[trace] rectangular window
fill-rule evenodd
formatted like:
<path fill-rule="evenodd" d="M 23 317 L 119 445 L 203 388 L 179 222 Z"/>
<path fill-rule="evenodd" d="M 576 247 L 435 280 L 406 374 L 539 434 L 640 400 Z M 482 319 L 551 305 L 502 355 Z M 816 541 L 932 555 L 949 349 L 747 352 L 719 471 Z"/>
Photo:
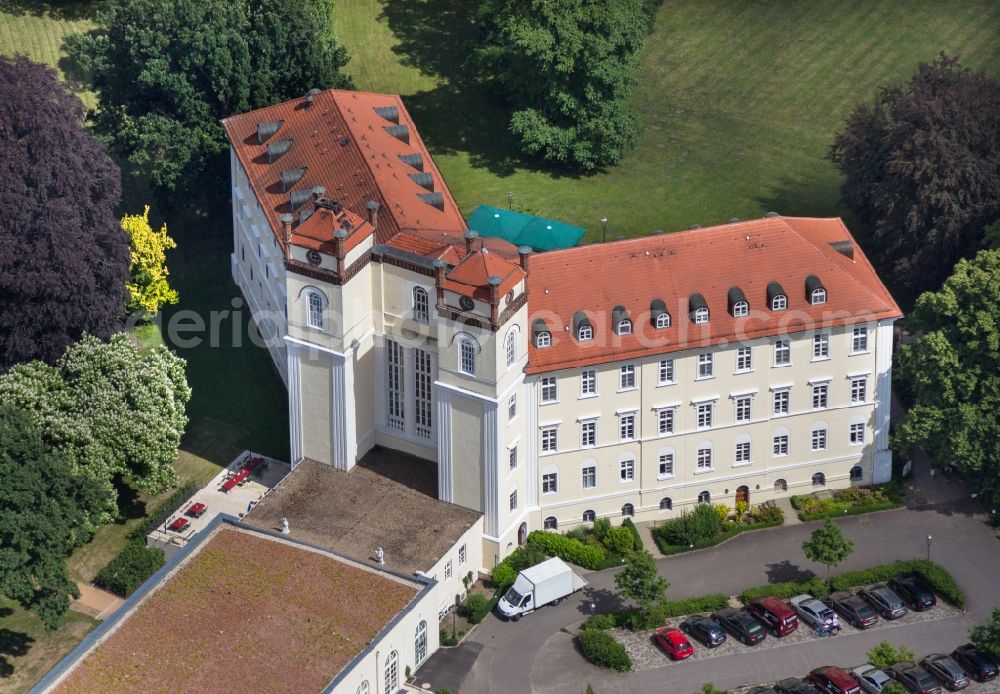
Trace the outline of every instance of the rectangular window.
<path fill-rule="evenodd" d="M 815 409 L 825 409 L 828 405 L 828 384 L 824 383 L 820 384 L 812 384 L 812 407 Z"/>
<path fill-rule="evenodd" d="M 581 396 L 596 395 L 596 370 L 586 370 L 581 373 Z"/>
<path fill-rule="evenodd" d="M 592 466 L 582 468 L 582 488 L 587 489 L 596 488 L 596 467 Z"/>
<path fill-rule="evenodd" d="M 542 481 L 542 490 L 543 494 L 553 494 L 557 492 L 557 473 L 550 473 L 546 474 L 543 474 Z"/>
<path fill-rule="evenodd" d="M 628 459 L 620 462 L 620 478 L 622 482 L 632 482 L 635 478 L 635 461 L 632 459 Z"/>
<path fill-rule="evenodd" d="M 713 353 L 704 353 L 698 355 L 698 378 L 708 378 L 713 376 L 714 358 Z"/>
<path fill-rule="evenodd" d="M 851 403 L 862 403 L 866 401 L 866 387 L 867 379 L 863 377 L 851 379 Z"/>
<path fill-rule="evenodd" d="M 748 440 L 743 442 L 738 442 L 736 445 L 735 464 L 747 464 L 751 462 L 751 444 Z"/>
<path fill-rule="evenodd" d="M 751 421 L 751 410 L 752 396 L 742 396 L 735 399 L 735 416 L 736 422 L 747 422 Z"/>
<path fill-rule="evenodd" d="M 596 445 L 596 421 L 586 421 L 581 423 L 581 447 L 592 447 Z"/>
<path fill-rule="evenodd" d="M 775 435 L 773 439 L 773 452 L 774 456 L 784 456 L 788 455 L 789 442 L 789 438 L 787 434 L 783 434 L 779 435 Z"/>
<path fill-rule="evenodd" d="M 674 363 L 673 358 L 659 361 L 658 380 L 660 385 L 670 384 L 674 382 Z"/>
<path fill-rule="evenodd" d="M 453 565 L 451 560 L 446 562 L 444 569 L 444 577 L 446 580 L 452 578 L 453 569 Z"/>
<path fill-rule="evenodd" d="M 785 415 L 789 414 L 790 391 L 786 389 L 773 392 L 773 413 L 777 415 Z"/>
<path fill-rule="evenodd" d="M 415 405 L 416 435 L 421 438 L 429 440 L 432 436 L 432 385 L 431 354 L 421 349 L 414 349 L 415 376 L 414 380 L 415 392 Z"/>
<path fill-rule="evenodd" d="M 697 424 L 698 428 L 707 428 L 712 427 L 714 403 L 701 403 L 697 405 Z"/>
<path fill-rule="evenodd" d="M 508 419 L 511 420 L 515 419 L 517 414 L 517 410 L 516 393 L 510 396 L 508 402 Z"/>
<path fill-rule="evenodd" d="M 825 359 L 829 358 L 829 333 L 818 333 L 813 336 L 813 359 Z"/>
<path fill-rule="evenodd" d="M 543 377 L 541 380 L 541 400 L 543 403 L 554 402 L 557 400 L 557 388 L 556 377 Z"/>
<path fill-rule="evenodd" d="M 662 435 L 667 434 L 672 434 L 674 431 L 674 410 L 671 408 L 666 408 L 658 410 L 658 433 Z"/>
<path fill-rule="evenodd" d="M 712 448 L 699 448 L 697 451 L 697 470 L 708 470 L 712 469 Z"/>
<path fill-rule="evenodd" d="M 658 477 L 672 477 L 674 474 L 674 454 L 669 453 L 659 455 Z"/>
<path fill-rule="evenodd" d="M 467 557 L 467 548 L 466 543 L 460 546 L 458 555 L 459 559 L 459 564 L 462 565 L 466 563 Z"/>
<path fill-rule="evenodd" d="M 825 450 L 827 446 L 827 430 L 824 428 L 813 429 L 811 433 L 811 450 L 816 451 Z"/>
<path fill-rule="evenodd" d="M 863 444 L 865 439 L 865 427 L 864 423 L 850 424 L 850 444 Z"/>
<path fill-rule="evenodd" d="M 774 345 L 774 362 L 775 366 L 782 366 L 791 364 L 790 345 L 790 340 L 777 340 Z"/>
<path fill-rule="evenodd" d="M 866 326 L 857 326 L 853 328 L 852 337 L 852 353 L 858 353 L 867 352 L 868 348 L 868 331 Z"/>
<path fill-rule="evenodd" d="M 752 348 L 748 346 L 742 346 L 737 349 L 736 364 L 736 368 L 737 372 L 744 372 L 752 370 Z"/>
<path fill-rule="evenodd" d="M 542 444 L 541 448 L 543 452 L 555 452 L 557 449 L 557 427 L 547 427 L 542 430 Z"/>
<path fill-rule="evenodd" d="M 509 510 L 512 512 L 516 511 L 517 507 L 517 490 L 515 489 L 509 496 Z"/>
<path fill-rule="evenodd" d="M 510 470 L 516 469 L 518 464 L 518 447 L 516 444 L 509 449 L 509 466 Z"/>
<path fill-rule="evenodd" d="M 403 348 L 399 343 L 387 339 L 386 344 L 387 374 L 387 388 L 388 426 L 399 431 L 405 430 L 405 420 L 403 394 Z"/>
<path fill-rule="evenodd" d="M 620 390 L 626 390 L 635 388 L 635 365 L 625 365 L 620 368 Z"/>
<path fill-rule="evenodd" d="M 635 415 L 631 414 L 620 416 L 620 441 L 631 441 L 635 439 Z"/>

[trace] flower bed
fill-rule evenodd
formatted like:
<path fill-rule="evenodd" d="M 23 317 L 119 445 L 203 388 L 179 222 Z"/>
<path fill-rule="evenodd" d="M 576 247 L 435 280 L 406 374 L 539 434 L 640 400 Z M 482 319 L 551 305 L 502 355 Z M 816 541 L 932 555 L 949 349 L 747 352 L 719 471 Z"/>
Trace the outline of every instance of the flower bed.
<path fill-rule="evenodd" d="M 749 514 L 739 521 L 729 520 L 720 523 L 716 526 L 711 523 L 708 511 L 715 511 L 712 507 L 705 506 L 697 507 L 692 514 L 667 521 L 662 525 L 653 529 L 653 535 L 659 549 L 666 556 L 713 546 L 731 538 L 742 532 L 778 526 L 784 524 L 784 515 L 781 509 L 773 503 L 769 502 L 754 508 Z M 695 528 L 693 532 L 689 532 L 689 541 L 685 544 L 672 543 L 671 539 L 684 535 L 684 531 L 680 532 L 675 524 L 690 523 L 694 520 L 697 525 L 704 525 L 704 528 Z M 706 533 L 713 531 L 716 527 L 720 529 L 707 537 Z M 697 516 L 705 516 L 700 519 L 703 523 L 698 521 Z"/>
<path fill-rule="evenodd" d="M 853 487 L 833 493 L 833 498 L 818 498 L 814 495 L 802 496 L 792 496 L 790 500 L 793 507 L 799 511 L 798 516 L 803 521 L 823 520 L 848 515 L 854 515 L 897 508 L 902 505 L 895 488 L 887 486 L 876 489 Z"/>

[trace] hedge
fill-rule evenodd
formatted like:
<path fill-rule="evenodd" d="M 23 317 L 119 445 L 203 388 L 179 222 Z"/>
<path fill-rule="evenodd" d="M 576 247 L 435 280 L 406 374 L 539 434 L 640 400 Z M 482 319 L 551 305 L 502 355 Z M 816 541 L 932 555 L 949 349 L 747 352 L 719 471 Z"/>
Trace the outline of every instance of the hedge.
<path fill-rule="evenodd" d="M 546 531 L 532 531 L 527 538 L 528 543 L 536 546 L 550 556 L 556 556 L 566 561 L 588 569 L 598 569 L 605 560 L 605 553 L 599 548 L 560 534 Z"/>
<path fill-rule="evenodd" d="M 199 487 L 195 481 L 191 480 L 181 486 L 151 512 L 132 532 L 130 536 L 136 539 L 144 539 L 152 530 L 160 525 L 183 504 L 186 500 L 192 496 Z"/>
<path fill-rule="evenodd" d="M 590 662 L 600 666 L 620 671 L 627 671 L 631 669 L 631 660 L 623 645 L 619 642 L 607 631 L 595 628 L 582 630 L 577 637 L 585 658 Z"/>
<path fill-rule="evenodd" d="M 771 596 L 786 600 L 804 593 L 821 599 L 829 596 L 830 590 L 826 583 L 818 577 L 814 577 L 806 581 L 798 582 L 786 582 L 766 584 L 744 590 L 741 594 L 741 598 L 745 604 L 762 597 Z"/>
<path fill-rule="evenodd" d="M 633 537 L 633 551 L 641 551 L 645 549 L 642 538 L 631 518 L 626 517 L 621 526 L 627 528 L 631 533 Z"/>
<path fill-rule="evenodd" d="M 812 513 L 799 512 L 798 516 L 802 521 L 806 522 L 818 520 L 823 520 L 869 513 L 873 512 L 898 508 L 902 506 L 902 502 L 890 500 L 886 501 L 864 505 L 857 505 L 846 509 L 836 510 L 830 510 L 822 512 Z"/>
<path fill-rule="evenodd" d="M 662 554 L 671 555 L 714 546 L 743 532 L 760 529 L 780 526 L 784 523 L 783 518 L 777 518 L 746 524 L 732 524 L 714 537 L 693 543 L 693 547 L 689 545 L 675 545 L 669 544 L 658 534 L 654 532 L 654 538 Z"/>
<path fill-rule="evenodd" d="M 151 576 L 163 566 L 165 562 L 163 549 L 146 547 L 144 539 L 133 538 L 129 540 L 120 553 L 99 571 L 94 581 L 96 585 L 127 598 Z"/>

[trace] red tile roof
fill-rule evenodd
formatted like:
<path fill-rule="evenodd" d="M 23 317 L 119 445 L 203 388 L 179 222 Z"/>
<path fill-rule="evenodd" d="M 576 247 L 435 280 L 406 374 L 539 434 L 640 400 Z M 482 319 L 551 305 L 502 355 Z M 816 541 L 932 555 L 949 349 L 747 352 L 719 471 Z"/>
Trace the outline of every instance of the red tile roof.
<path fill-rule="evenodd" d="M 490 300 L 489 277 L 499 277 L 498 291 L 501 297 L 527 276 L 524 271 L 518 264 L 503 258 L 487 249 L 479 249 L 465 256 L 456 267 L 447 273 L 444 288 L 458 293 L 486 301 Z"/>
<path fill-rule="evenodd" d="M 549 252 L 532 256 L 528 282 L 530 319 L 543 319 L 552 332 L 552 347 L 539 349 L 530 344 L 528 374 L 628 359 L 770 335 L 900 316 L 901 312 L 840 219 L 774 217 L 695 230 Z M 750 310 L 749 317 L 733 318 L 728 311 L 728 289 L 737 285 L 745 294 Z M 688 315 L 690 295 L 701 293 L 710 309 L 710 322 L 694 325 Z M 610 331 L 612 310 L 623 305 L 634 325 L 634 334 L 619 336 Z M 767 311 L 767 284 L 780 282 L 788 298 L 787 311 Z M 827 304 L 812 306 L 806 297 L 805 278 L 815 274 L 827 291 Z M 573 319 L 578 310 L 588 312 L 595 338 L 581 343 L 573 335 Z M 655 298 L 663 301 L 671 317 L 671 328 L 656 330 L 650 324 L 650 307 Z M 839 241 L 853 242 L 853 259 L 847 257 L 829 244 Z"/>

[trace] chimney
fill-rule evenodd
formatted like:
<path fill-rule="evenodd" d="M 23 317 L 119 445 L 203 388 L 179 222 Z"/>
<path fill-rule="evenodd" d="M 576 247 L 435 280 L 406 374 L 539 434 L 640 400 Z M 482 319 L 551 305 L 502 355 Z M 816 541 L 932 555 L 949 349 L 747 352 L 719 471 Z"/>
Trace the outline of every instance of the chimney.
<path fill-rule="evenodd" d="M 479 233 L 473 230 L 467 230 L 464 235 L 466 250 L 465 256 L 470 255 L 473 251 L 473 247 L 475 239 L 479 238 Z"/>
<path fill-rule="evenodd" d="M 489 275 L 488 280 L 490 293 L 491 313 L 491 320 L 494 326 L 498 325 L 499 321 L 499 301 L 500 303 L 499 289 L 503 279 L 495 275 Z"/>
<path fill-rule="evenodd" d="M 325 187 L 321 186 L 315 186 L 312 190 L 312 198 L 314 203 L 319 200 L 325 195 L 326 191 Z"/>
<path fill-rule="evenodd" d="M 304 108 L 311 108 L 313 104 L 315 95 L 320 93 L 320 89 L 314 88 L 308 91 L 304 98 Z"/>
<path fill-rule="evenodd" d="M 376 200 L 368 200 L 366 206 L 369 212 L 369 221 L 374 230 L 377 230 L 377 218 L 380 205 Z"/>
<path fill-rule="evenodd" d="M 290 260 L 290 253 L 291 227 L 293 220 L 293 216 L 290 214 L 283 214 L 279 217 L 282 227 L 282 236 L 284 248 L 285 261 Z"/>
<path fill-rule="evenodd" d="M 334 232 L 334 237 L 335 251 L 337 266 L 337 274 L 343 279 L 345 272 L 345 262 L 344 243 L 348 236 L 347 231 L 342 228 Z"/>
<path fill-rule="evenodd" d="M 519 262 L 523 270 L 527 273 L 529 272 L 530 258 L 532 251 L 531 247 L 522 245 L 517 248 L 517 250 L 519 257 Z"/>
<path fill-rule="evenodd" d="M 436 304 L 439 311 L 444 310 L 443 290 L 443 285 L 445 278 L 447 263 L 441 259 L 435 259 L 432 264 L 435 270 Z"/>

